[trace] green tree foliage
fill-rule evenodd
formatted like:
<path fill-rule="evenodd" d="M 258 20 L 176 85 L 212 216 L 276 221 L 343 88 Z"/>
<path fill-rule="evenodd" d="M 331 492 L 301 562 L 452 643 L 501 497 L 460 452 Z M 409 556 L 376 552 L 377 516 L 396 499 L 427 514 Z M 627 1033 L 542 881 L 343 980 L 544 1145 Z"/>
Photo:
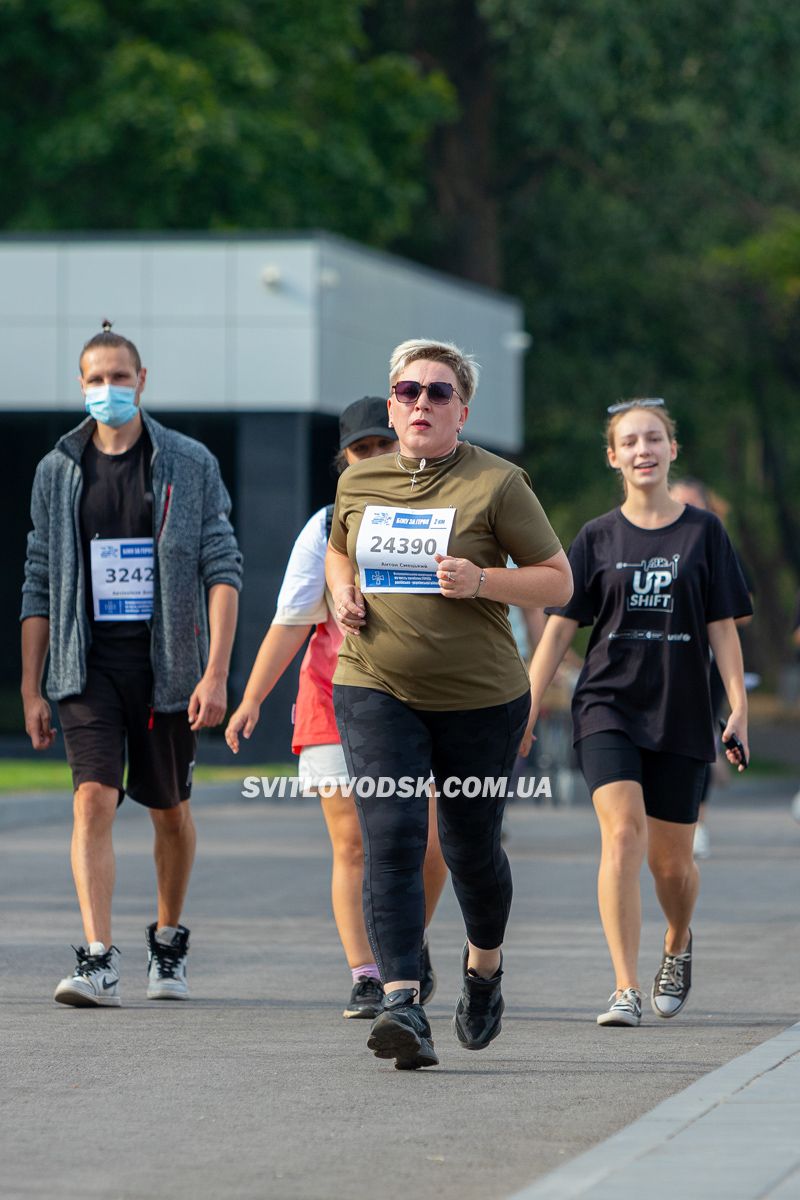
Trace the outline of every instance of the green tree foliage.
<path fill-rule="evenodd" d="M 460 117 L 438 131 L 432 150 L 430 215 L 402 245 L 430 262 L 521 296 L 534 342 L 527 360 L 527 465 L 560 531 L 568 540 L 582 522 L 618 501 L 617 484 L 605 465 L 602 430 L 607 404 L 633 394 L 665 395 L 680 424 L 680 469 L 702 477 L 733 503 L 732 527 L 759 585 L 762 666 L 785 656 L 788 607 L 800 570 L 800 509 L 793 484 L 800 469 L 800 363 L 797 334 L 800 232 L 800 160 L 795 150 L 800 104 L 800 11 L 777 0 L 529 0 L 407 0 L 402 4 L 379 4 L 369 23 L 375 46 L 393 44 L 449 75 L 460 99 Z"/>
<path fill-rule="evenodd" d="M 0 63 L 6 99 L 0 107 L 0 227 L 8 229 L 217 229 L 326 227 L 521 296 L 534 345 L 526 360 L 528 467 L 561 535 L 568 541 L 583 521 L 617 502 L 616 482 L 604 464 L 602 429 L 606 406 L 623 395 L 664 394 L 679 421 L 682 471 L 700 476 L 732 503 L 732 528 L 757 581 L 762 664 L 781 657 L 792 590 L 800 577 L 800 404 L 800 155 L 800 8 L 779 0 L 430 0 L 0 0 Z M 478 403 L 492 403 L 488 379 Z"/>
<path fill-rule="evenodd" d="M 87 229 L 328 228 L 381 246 L 406 231 L 423 194 L 424 146 L 432 124 L 452 111 L 452 90 L 441 74 L 423 72 L 412 58 L 394 53 L 368 54 L 360 24 L 360 0 L 73 0 L 0 0 L 0 70 L 7 99 L 0 110 L 0 226 L 14 230 Z"/>

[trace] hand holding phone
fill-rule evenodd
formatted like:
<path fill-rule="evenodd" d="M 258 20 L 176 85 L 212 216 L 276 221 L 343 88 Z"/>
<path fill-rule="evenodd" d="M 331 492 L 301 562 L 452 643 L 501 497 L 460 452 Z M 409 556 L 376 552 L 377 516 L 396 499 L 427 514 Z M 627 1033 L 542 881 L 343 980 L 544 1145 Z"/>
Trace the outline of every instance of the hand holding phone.
<path fill-rule="evenodd" d="M 729 739 L 723 740 L 722 744 L 725 750 L 730 751 L 738 751 L 741 765 L 745 770 L 748 766 L 748 762 L 742 742 L 734 732 Z M 719 724 L 721 733 L 724 734 L 726 727 L 726 722 L 720 719 Z"/>

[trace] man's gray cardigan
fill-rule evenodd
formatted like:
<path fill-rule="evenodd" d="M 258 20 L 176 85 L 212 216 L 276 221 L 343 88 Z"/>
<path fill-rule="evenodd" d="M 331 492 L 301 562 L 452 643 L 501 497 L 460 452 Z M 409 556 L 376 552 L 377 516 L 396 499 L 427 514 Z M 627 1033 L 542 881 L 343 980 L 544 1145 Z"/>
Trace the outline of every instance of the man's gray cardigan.
<path fill-rule="evenodd" d="M 239 590 L 242 582 L 242 559 L 229 518 L 231 504 L 214 457 L 201 443 L 167 428 L 141 412 L 153 449 L 151 461 L 155 550 L 154 607 L 151 625 L 151 659 L 154 676 L 153 708 L 172 713 L 184 709 L 207 663 L 209 639 L 206 595 L 214 584 L 227 584 Z M 83 692 L 86 683 L 87 655 L 91 640 L 79 522 L 79 509 L 83 484 L 81 456 L 95 429 L 95 420 L 88 418 L 62 437 L 36 468 L 31 505 L 33 528 L 28 536 L 21 618 L 46 617 L 50 623 L 50 654 L 46 691 L 54 701 Z"/>

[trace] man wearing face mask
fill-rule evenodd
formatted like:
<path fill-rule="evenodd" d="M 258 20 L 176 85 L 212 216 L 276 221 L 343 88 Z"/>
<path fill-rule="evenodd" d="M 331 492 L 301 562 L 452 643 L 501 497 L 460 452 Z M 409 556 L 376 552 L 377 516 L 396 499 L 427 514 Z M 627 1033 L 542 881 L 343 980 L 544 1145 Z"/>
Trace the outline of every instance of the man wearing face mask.
<path fill-rule="evenodd" d="M 230 502 L 215 459 L 203 445 L 161 425 L 139 409 L 147 375 L 135 345 L 103 323 L 103 332 L 88 340 L 80 356 L 80 383 L 88 416 L 39 463 L 34 481 L 22 608 L 22 692 L 26 729 L 36 750 L 47 749 L 55 738 L 49 706 L 40 688 L 49 651 L 48 695 L 56 700 L 75 792 L 71 861 L 87 945 L 78 949 L 75 970 L 56 987 L 55 1001 L 74 1006 L 119 1006 L 119 950 L 112 944 L 111 909 L 115 870 L 111 824 L 125 794 L 149 809 L 155 832 L 157 918 L 147 929 L 147 998 L 185 1000 L 189 930 L 180 922 L 194 856 L 195 832 L 189 801 L 198 730 L 219 724 L 225 716 L 228 667 L 236 623 L 243 564 L 229 520 Z"/>

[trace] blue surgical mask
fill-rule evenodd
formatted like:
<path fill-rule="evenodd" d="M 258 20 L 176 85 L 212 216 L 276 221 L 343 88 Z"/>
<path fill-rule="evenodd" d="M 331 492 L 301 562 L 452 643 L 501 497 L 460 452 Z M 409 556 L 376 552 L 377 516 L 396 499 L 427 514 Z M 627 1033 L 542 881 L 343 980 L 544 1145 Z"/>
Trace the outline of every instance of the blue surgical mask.
<path fill-rule="evenodd" d="M 136 388 L 108 385 L 97 386 L 85 390 L 85 407 L 88 414 L 100 423 L 116 428 L 121 426 L 133 419 L 137 412 L 137 406 L 135 402 Z"/>

